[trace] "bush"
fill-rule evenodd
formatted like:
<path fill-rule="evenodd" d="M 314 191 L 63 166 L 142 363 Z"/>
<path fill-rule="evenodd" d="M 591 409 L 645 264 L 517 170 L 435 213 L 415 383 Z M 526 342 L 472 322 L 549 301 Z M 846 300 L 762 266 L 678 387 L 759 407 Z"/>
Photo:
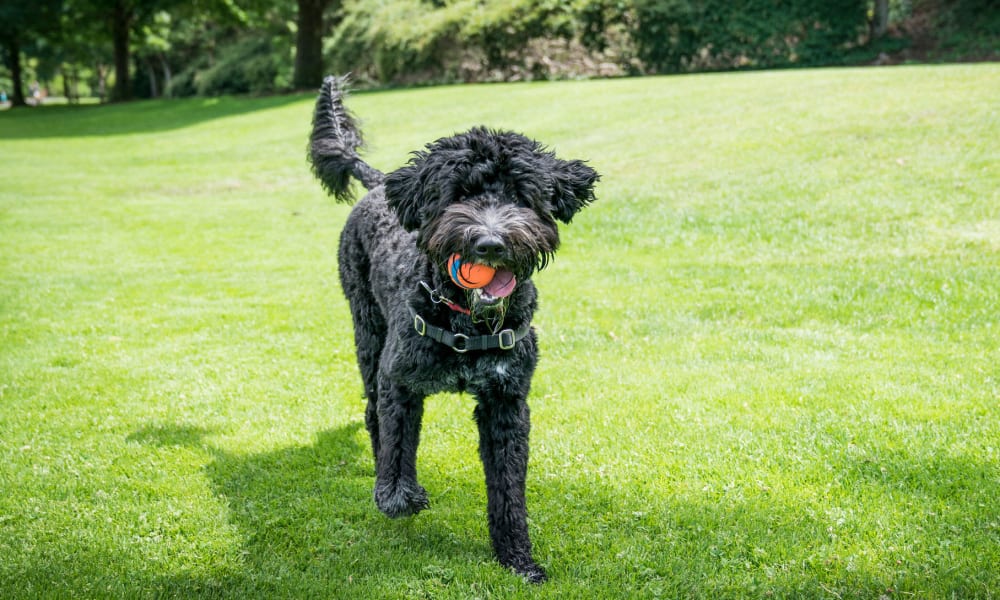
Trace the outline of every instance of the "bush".
<path fill-rule="evenodd" d="M 996 58 L 1000 53 L 1000 11 L 997 12 L 994 0 L 959 0 L 951 2 L 943 2 L 931 0 L 922 0 L 919 4 L 934 15 L 933 22 L 941 57 L 949 58 L 968 56 L 975 58 Z"/>
<path fill-rule="evenodd" d="M 588 75 L 607 74 L 610 62 L 616 73 L 658 72 L 832 64 L 844 62 L 846 53 L 861 44 L 868 27 L 868 0 L 796 0 L 788 3 L 774 0 L 567 0 L 397 0 L 378 3 L 356 0 L 345 2 L 340 23 L 328 40 L 326 54 L 333 71 L 355 73 L 357 79 L 393 83 L 447 80 L 533 78 L 578 73 Z M 578 66 L 552 68 L 549 55 L 538 55 L 554 48 L 566 48 Z"/>
<path fill-rule="evenodd" d="M 633 31 L 640 56 L 651 71 L 671 72 L 707 69 L 753 68 L 831 64 L 840 62 L 845 51 L 859 44 L 867 25 L 867 0 L 798 0 L 794 2 L 779 3 L 772 0 L 746 0 L 736 3 L 718 0 L 639 0 L 635 4 L 636 26 Z"/>
<path fill-rule="evenodd" d="M 287 40 L 265 34 L 258 34 L 240 38 L 220 47 L 217 59 L 212 63 L 204 59 L 190 66 L 172 79 L 170 93 L 174 96 L 240 94 L 261 94 L 290 89 L 291 73 L 293 68 L 291 47 Z"/>
<path fill-rule="evenodd" d="M 196 80 L 199 73 L 205 70 L 210 66 L 206 59 L 202 59 L 187 67 L 179 73 L 173 76 L 167 90 L 167 95 L 174 97 L 184 97 L 197 95 L 198 89 Z"/>
<path fill-rule="evenodd" d="M 358 0 L 344 4 L 341 21 L 326 44 L 326 57 L 334 72 L 354 72 L 356 78 L 389 83 L 408 83 L 418 81 L 438 81 L 504 79 L 516 72 L 525 77 L 534 41 L 572 40 L 581 26 L 577 12 L 593 0 L 578 0 L 574 3 L 563 0 L 495 0 L 488 2 L 473 0 L 434 3 L 417 0 L 400 0 L 378 4 Z"/>
<path fill-rule="evenodd" d="M 362 1 L 346 4 L 341 22 L 325 45 L 325 54 L 333 72 L 353 72 L 357 78 L 385 82 L 401 82 L 449 79 L 446 74 L 455 72 L 455 65 L 461 62 L 458 35 L 460 24 L 470 4 L 465 2 L 438 8 L 416 0 L 403 0 L 374 6 L 370 2 Z"/>

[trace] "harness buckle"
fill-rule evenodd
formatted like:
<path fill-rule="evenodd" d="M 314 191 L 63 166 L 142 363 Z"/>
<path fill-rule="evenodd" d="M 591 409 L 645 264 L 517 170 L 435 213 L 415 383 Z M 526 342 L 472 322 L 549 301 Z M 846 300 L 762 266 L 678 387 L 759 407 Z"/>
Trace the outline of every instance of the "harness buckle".
<path fill-rule="evenodd" d="M 505 350 L 509 350 L 513 348 L 516 342 L 515 332 L 511 329 L 504 329 L 498 333 L 498 340 L 500 349 Z"/>
<path fill-rule="evenodd" d="M 427 329 L 427 325 L 423 318 L 418 314 L 414 314 L 414 328 L 417 333 L 421 336 L 425 336 Z"/>
<path fill-rule="evenodd" d="M 450 344 L 454 351 L 458 353 L 463 354 L 468 351 L 468 344 L 469 336 L 459 333 L 453 334 L 454 338 L 454 343 Z M 459 341 L 461 343 L 459 346 Z"/>

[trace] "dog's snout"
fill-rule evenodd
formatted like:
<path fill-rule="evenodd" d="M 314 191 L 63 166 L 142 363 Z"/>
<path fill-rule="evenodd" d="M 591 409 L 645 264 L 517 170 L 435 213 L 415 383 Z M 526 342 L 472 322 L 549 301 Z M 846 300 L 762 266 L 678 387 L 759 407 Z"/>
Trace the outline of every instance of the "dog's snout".
<path fill-rule="evenodd" d="M 476 241 L 473 249 L 478 259 L 485 261 L 496 260 L 503 257 L 505 249 L 505 244 L 501 238 L 494 236 L 485 236 Z"/>

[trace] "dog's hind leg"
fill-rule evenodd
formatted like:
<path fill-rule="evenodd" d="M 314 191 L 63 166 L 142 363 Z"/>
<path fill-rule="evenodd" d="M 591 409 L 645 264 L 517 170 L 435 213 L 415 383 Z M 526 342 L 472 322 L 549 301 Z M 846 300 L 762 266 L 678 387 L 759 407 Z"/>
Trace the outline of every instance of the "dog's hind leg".
<path fill-rule="evenodd" d="M 376 467 L 380 448 L 377 410 L 378 388 L 378 370 L 387 334 L 386 320 L 380 309 L 370 286 L 371 272 L 370 261 L 364 241 L 372 236 L 365 218 L 352 212 L 342 232 L 339 247 L 339 272 L 342 289 L 349 302 L 352 317 L 357 359 L 363 382 L 367 406 L 365 415 L 366 427 L 370 436 Z"/>
<path fill-rule="evenodd" d="M 377 409 L 380 448 L 376 463 L 376 484 L 374 494 L 377 506 L 386 515 L 393 518 L 413 515 L 429 506 L 425 489 L 417 483 L 416 456 L 422 419 L 424 398 L 383 380 L 380 385 Z"/>
<path fill-rule="evenodd" d="M 545 571 L 533 561 L 528 533 L 525 487 L 528 458 L 528 441 L 530 426 L 529 411 L 525 398 L 493 397 L 487 392 L 479 392 L 475 416 L 480 435 L 480 454 L 484 467 L 487 490 L 489 531 L 494 549 L 500 563 L 512 569 L 531 583 L 540 583 L 547 579 Z"/>
<path fill-rule="evenodd" d="M 351 308 L 354 319 L 354 325 L 357 358 L 362 377 L 367 404 L 365 414 L 366 427 L 370 436 L 376 467 L 380 450 L 379 423 L 377 410 L 378 396 L 378 367 L 384 342 L 386 328 L 382 317 L 372 299 L 371 301 L 351 302 Z"/>

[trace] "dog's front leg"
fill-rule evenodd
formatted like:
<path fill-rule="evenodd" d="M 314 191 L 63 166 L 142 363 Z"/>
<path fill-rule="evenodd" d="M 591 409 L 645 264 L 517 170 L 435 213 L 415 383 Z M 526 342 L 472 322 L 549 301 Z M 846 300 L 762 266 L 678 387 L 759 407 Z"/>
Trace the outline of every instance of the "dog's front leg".
<path fill-rule="evenodd" d="M 487 490 L 489 531 L 494 549 L 500 563 L 512 569 L 531 583 L 541 583 L 547 578 L 545 571 L 533 561 L 528 533 L 525 488 L 528 459 L 528 440 L 530 427 L 529 410 L 524 397 L 511 398 L 483 391 L 478 394 L 478 403 L 475 411 L 480 437 L 480 454 L 484 467 Z"/>
<path fill-rule="evenodd" d="M 419 439 L 423 409 L 423 397 L 403 389 L 393 384 L 380 382 L 377 407 L 379 436 L 379 452 L 376 458 L 376 482 L 374 495 L 377 506 L 386 515 L 393 518 L 413 515 L 429 506 L 425 489 L 416 482 L 416 455 Z"/>

